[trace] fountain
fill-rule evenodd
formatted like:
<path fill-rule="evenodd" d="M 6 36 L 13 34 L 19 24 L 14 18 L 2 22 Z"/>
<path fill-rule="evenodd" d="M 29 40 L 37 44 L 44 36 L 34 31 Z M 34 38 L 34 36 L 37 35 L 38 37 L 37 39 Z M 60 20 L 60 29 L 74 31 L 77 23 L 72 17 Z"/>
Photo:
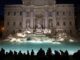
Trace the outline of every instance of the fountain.
<path fill-rule="evenodd" d="M 68 36 L 64 33 L 61 34 L 61 33 L 56 36 L 58 38 L 51 38 L 47 36 L 44 34 L 31 34 L 30 31 L 25 31 L 27 32 L 17 33 L 14 35 L 9 35 L 7 39 L 5 40 L 8 41 L 9 41 L 13 43 L 13 42 L 22 43 L 29 43 L 27 42 L 32 43 L 49 43 L 56 44 L 60 44 L 65 41 L 65 40 L 67 37 Z M 70 42 L 74 42 L 75 41 L 71 39 L 67 40 Z"/>

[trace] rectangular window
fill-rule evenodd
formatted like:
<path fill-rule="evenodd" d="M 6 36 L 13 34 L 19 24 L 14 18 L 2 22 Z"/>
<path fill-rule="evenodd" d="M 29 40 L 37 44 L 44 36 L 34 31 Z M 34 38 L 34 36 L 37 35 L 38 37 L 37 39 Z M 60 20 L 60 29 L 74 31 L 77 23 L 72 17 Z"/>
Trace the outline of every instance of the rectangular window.
<path fill-rule="evenodd" d="M 65 15 L 65 12 L 63 12 L 63 15 Z"/>
<path fill-rule="evenodd" d="M 21 10 L 20 12 L 20 16 L 22 16 L 23 12 Z"/>
<path fill-rule="evenodd" d="M 57 24 L 58 27 L 60 25 L 58 21 Z"/>
<path fill-rule="evenodd" d="M 8 12 L 8 17 L 10 14 L 10 12 Z"/>
<path fill-rule="evenodd" d="M 15 22 L 13 22 L 13 26 L 15 26 Z"/>
<path fill-rule="evenodd" d="M 7 22 L 8 27 L 9 26 L 9 22 Z"/>
<path fill-rule="evenodd" d="M 66 24 L 64 21 L 63 23 L 64 27 Z"/>
<path fill-rule="evenodd" d="M 16 12 L 14 12 L 14 17 L 16 14 Z"/>
<path fill-rule="evenodd" d="M 19 25 L 22 26 L 22 22 L 20 22 Z"/>
<path fill-rule="evenodd" d="M 72 30 L 70 30 L 70 34 L 72 34 Z"/>
<path fill-rule="evenodd" d="M 59 15 L 59 12 L 56 12 L 57 15 Z"/>
<path fill-rule="evenodd" d="M 72 22 L 70 20 L 69 25 L 72 25 Z"/>

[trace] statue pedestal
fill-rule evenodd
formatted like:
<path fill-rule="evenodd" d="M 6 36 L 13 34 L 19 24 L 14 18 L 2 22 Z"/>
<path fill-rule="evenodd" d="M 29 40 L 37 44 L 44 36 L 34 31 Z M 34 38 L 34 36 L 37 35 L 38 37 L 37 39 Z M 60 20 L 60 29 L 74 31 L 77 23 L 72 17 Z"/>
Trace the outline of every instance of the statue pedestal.
<path fill-rule="evenodd" d="M 41 29 L 35 29 L 37 30 L 33 33 L 38 34 L 43 34 L 43 30 Z"/>

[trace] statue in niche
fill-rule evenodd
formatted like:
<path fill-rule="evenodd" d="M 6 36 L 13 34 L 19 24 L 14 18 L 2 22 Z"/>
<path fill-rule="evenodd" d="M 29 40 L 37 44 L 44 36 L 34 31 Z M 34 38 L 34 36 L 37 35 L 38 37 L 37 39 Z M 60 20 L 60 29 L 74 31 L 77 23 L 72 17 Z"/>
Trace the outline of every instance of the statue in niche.
<path fill-rule="evenodd" d="M 29 19 L 26 23 L 27 26 L 26 26 L 28 30 L 30 27 L 30 23 Z"/>
<path fill-rule="evenodd" d="M 43 33 L 43 30 L 42 29 L 44 28 L 44 24 L 42 23 L 44 23 L 43 18 L 39 18 L 39 15 L 35 20 L 35 28 L 34 32 L 37 33 Z"/>
<path fill-rule="evenodd" d="M 29 23 L 27 23 L 27 28 L 30 28 Z"/>
<path fill-rule="evenodd" d="M 37 27 L 37 28 L 41 28 L 41 21 L 43 17 L 43 15 L 42 14 L 38 14 L 37 16 L 36 14 L 36 20 L 35 20 Z"/>
<path fill-rule="evenodd" d="M 48 24 L 48 28 L 52 28 L 53 26 L 53 20 L 51 19 L 49 19 Z"/>
<path fill-rule="evenodd" d="M 41 28 L 41 23 L 42 22 L 38 21 L 37 26 L 37 28 Z"/>

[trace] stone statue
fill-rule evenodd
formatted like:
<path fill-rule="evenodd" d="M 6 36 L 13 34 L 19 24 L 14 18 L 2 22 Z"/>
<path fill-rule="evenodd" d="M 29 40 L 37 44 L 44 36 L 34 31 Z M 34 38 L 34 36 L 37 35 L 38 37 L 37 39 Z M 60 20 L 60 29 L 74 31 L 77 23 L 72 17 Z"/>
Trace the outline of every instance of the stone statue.
<path fill-rule="evenodd" d="M 41 28 L 41 25 L 39 24 L 37 24 L 37 28 Z"/>

